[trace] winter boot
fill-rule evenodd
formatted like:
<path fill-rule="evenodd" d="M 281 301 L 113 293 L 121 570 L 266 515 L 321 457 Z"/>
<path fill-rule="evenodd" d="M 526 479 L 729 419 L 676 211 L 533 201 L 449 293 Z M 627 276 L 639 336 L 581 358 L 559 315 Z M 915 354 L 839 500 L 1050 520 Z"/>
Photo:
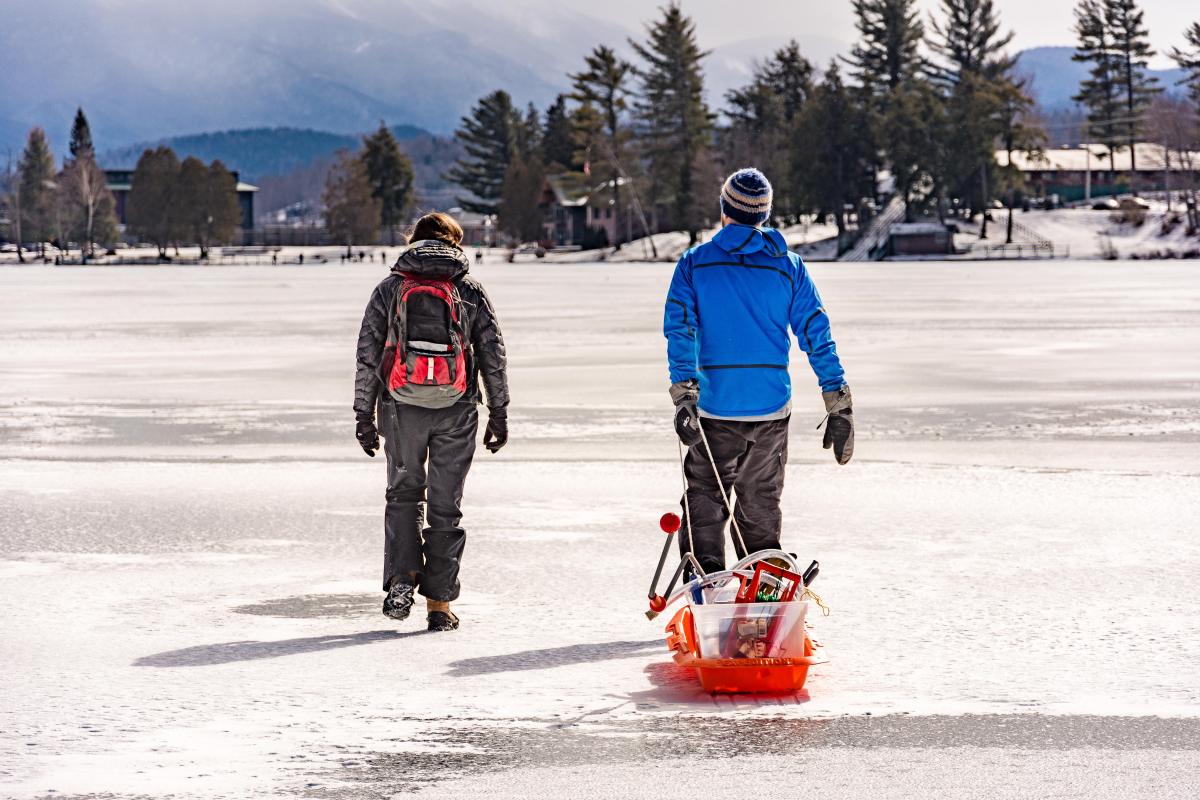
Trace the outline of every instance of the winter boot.
<path fill-rule="evenodd" d="M 404 620 L 409 616 L 414 600 L 415 586 L 395 580 L 383 602 L 382 614 L 390 618 L 400 621 Z"/>
<path fill-rule="evenodd" d="M 428 600 L 427 604 L 428 610 L 428 631 L 437 632 L 454 630 L 459 627 L 459 619 L 450 611 L 448 602 Z"/>

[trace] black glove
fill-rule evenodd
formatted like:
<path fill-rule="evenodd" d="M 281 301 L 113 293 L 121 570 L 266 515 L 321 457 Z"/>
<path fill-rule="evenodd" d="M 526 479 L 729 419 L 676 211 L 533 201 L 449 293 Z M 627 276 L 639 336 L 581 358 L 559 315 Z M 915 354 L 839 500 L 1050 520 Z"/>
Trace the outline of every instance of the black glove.
<path fill-rule="evenodd" d="M 670 388 L 670 394 L 676 407 L 674 422 L 675 431 L 683 444 L 688 447 L 694 446 L 702 441 L 698 410 L 699 386 L 695 379 L 673 383 Z"/>
<path fill-rule="evenodd" d="M 826 425 L 823 442 L 824 449 L 832 448 L 837 464 L 844 465 L 851 460 L 854 449 L 854 429 L 851 392 L 848 386 L 843 385 L 840 389 L 823 393 L 823 399 L 827 410 Z"/>
<path fill-rule="evenodd" d="M 507 410 L 503 408 L 489 409 L 489 418 L 483 439 L 484 447 L 494 454 L 504 447 L 508 440 Z"/>
<path fill-rule="evenodd" d="M 374 457 L 380 445 L 379 435 L 376 427 L 373 421 L 369 419 L 358 419 L 356 427 L 356 438 L 364 451 L 369 456 Z"/>

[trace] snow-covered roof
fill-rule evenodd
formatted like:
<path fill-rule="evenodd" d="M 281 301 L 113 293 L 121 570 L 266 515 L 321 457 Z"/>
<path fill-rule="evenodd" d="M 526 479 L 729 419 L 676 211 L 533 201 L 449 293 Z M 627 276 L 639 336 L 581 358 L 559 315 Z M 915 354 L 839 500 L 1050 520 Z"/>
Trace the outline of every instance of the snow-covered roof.
<path fill-rule="evenodd" d="M 1087 146 L 1047 149 L 1040 152 L 1018 150 L 1013 152 L 1013 164 L 1023 172 L 1042 171 L 1079 172 L 1108 170 L 1127 171 L 1131 169 L 1130 151 L 1128 147 L 1116 149 L 1115 164 L 1110 165 L 1107 148 L 1101 145 L 1092 144 Z M 1166 168 L 1165 149 L 1160 144 L 1140 143 L 1135 146 L 1138 172 L 1160 172 Z M 1194 169 L 1200 169 L 1200 152 L 1190 152 L 1187 156 Z M 1008 153 L 999 149 L 996 153 L 997 163 L 1001 166 L 1008 166 Z M 1175 170 L 1181 169 L 1179 154 L 1171 152 L 1171 168 Z"/>
<path fill-rule="evenodd" d="M 236 185 L 236 191 L 239 193 L 254 193 L 260 190 L 258 186 L 244 182 L 239 181 Z M 131 191 L 131 184 L 126 182 L 109 182 L 106 187 L 111 191 Z"/>
<path fill-rule="evenodd" d="M 611 203 L 613 180 L 592 184 L 590 176 L 580 172 L 566 172 L 546 177 L 546 182 L 554 194 L 556 204 L 566 207 L 584 207 L 594 200 Z M 623 177 L 615 180 L 617 187 L 625 185 L 626 181 Z"/>

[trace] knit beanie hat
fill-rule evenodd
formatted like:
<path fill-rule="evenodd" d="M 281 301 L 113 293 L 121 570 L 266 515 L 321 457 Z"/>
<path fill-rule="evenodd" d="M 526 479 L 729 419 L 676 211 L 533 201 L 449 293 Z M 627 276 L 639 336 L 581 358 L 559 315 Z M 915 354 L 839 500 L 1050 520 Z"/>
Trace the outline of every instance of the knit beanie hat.
<path fill-rule="evenodd" d="M 723 214 L 736 222 L 747 225 L 758 226 L 766 222 L 770 214 L 773 196 L 771 185 L 764 174 L 756 168 L 745 168 L 735 172 L 727 178 L 722 188 L 720 199 L 720 207 Z"/>

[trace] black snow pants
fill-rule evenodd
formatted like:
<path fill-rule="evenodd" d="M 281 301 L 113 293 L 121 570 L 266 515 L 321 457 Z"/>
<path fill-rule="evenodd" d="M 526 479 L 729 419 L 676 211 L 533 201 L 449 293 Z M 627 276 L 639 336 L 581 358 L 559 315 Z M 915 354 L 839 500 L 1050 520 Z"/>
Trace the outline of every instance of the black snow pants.
<path fill-rule="evenodd" d="M 739 422 L 703 418 L 701 422 L 725 489 L 734 505 L 734 517 L 750 552 L 780 547 L 782 517 L 780 508 L 787 457 L 789 418 L 757 422 Z M 685 523 L 679 534 L 681 555 L 691 548 L 705 573 L 725 569 L 725 530 L 729 516 L 704 447 L 701 443 L 689 448 L 684 460 L 684 469 L 688 485 L 684 507 Z M 746 555 L 734 534 L 735 551 L 739 559 Z M 691 512 L 691 543 L 689 539 L 686 517 Z"/>
<path fill-rule="evenodd" d="M 461 591 L 458 576 L 466 535 L 461 523 L 461 504 L 465 482 L 475 452 L 478 412 L 474 403 L 461 402 L 444 409 L 428 409 L 384 400 L 380 405 L 381 432 L 388 473 L 386 496 L 383 587 L 386 592 L 395 578 L 417 586 L 420 594 L 435 601 L 454 601 Z"/>

